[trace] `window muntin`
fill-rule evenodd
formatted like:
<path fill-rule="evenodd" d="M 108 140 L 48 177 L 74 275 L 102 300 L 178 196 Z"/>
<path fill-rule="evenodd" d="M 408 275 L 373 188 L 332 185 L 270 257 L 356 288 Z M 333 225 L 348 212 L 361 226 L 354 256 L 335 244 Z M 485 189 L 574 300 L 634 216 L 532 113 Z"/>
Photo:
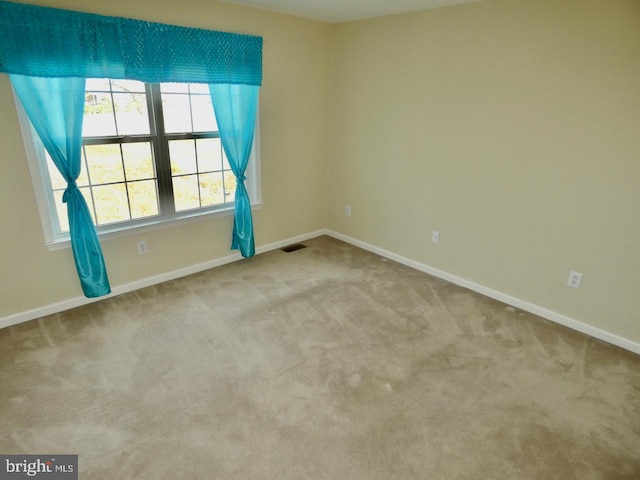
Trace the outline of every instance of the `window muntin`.
<path fill-rule="evenodd" d="M 236 181 L 223 151 L 207 85 L 193 84 L 148 84 L 127 80 L 87 79 L 85 97 L 85 111 L 83 131 L 82 172 L 76 183 L 85 198 L 99 233 L 109 226 L 134 227 L 145 221 L 166 221 L 185 214 L 206 213 L 232 208 L 236 185 Z M 66 206 L 61 202 L 66 183 L 45 151 L 52 200 L 55 236 L 63 235 L 69 231 Z"/>

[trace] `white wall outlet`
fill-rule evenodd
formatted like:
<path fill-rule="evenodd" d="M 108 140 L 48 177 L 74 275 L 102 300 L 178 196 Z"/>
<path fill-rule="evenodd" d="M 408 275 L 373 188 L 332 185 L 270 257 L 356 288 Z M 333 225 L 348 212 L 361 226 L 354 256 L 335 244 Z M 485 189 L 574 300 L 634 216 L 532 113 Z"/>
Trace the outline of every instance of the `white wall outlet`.
<path fill-rule="evenodd" d="M 583 276 L 583 274 L 579 272 L 571 271 L 570 270 L 569 278 L 567 284 L 569 286 L 573 288 L 580 288 Z"/>
<path fill-rule="evenodd" d="M 139 254 L 140 255 L 148 253 L 148 248 L 146 240 L 141 240 L 137 242 L 138 255 Z"/>
<path fill-rule="evenodd" d="M 345 216 L 347 217 L 351 217 L 351 206 L 349 205 L 345 205 Z"/>
<path fill-rule="evenodd" d="M 432 231 L 431 241 L 436 244 L 439 243 L 439 237 L 440 235 L 439 231 Z"/>

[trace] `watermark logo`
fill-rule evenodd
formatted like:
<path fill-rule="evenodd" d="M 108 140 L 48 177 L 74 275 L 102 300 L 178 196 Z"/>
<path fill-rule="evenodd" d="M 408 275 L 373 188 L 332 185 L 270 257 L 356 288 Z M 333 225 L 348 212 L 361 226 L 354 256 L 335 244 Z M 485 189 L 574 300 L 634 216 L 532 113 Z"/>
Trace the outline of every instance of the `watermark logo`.
<path fill-rule="evenodd" d="M 78 455 L 6 455 L 0 454 L 0 480 L 36 479 L 49 480 L 78 480 Z"/>

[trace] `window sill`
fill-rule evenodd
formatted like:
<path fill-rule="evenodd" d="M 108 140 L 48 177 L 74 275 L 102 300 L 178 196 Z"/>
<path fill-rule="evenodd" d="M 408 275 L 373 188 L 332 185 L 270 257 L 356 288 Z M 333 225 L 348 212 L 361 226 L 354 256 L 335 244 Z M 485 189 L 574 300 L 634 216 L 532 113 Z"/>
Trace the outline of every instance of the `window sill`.
<path fill-rule="evenodd" d="M 151 219 L 145 222 L 134 225 L 116 225 L 106 226 L 98 231 L 98 236 L 101 241 L 122 237 L 136 235 L 144 232 L 173 227 L 180 225 L 208 220 L 213 218 L 231 216 L 234 212 L 233 205 L 229 208 L 204 213 L 198 211 L 191 213 L 187 213 L 172 219 Z M 62 234 L 58 239 L 45 243 L 44 246 L 50 251 L 62 250 L 71 247 L 69 234 Z M 251 206 L 252 211 L 261 209 L 263 203 L 256 203 Z"/>

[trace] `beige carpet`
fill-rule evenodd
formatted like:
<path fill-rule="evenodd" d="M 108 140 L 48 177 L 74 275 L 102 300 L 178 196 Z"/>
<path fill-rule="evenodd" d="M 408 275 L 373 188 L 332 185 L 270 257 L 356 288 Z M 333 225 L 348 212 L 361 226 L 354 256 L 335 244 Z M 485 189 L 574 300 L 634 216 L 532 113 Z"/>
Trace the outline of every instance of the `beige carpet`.
<path fill-rule="evenodd" d="M 0 331 L 0 453 L 79 453 L 81 479 L 562 479 L 640 479 L 640 357 L 326 237 L 305 242 L 309 247 L 289 254 L 279 251 Z"/>

